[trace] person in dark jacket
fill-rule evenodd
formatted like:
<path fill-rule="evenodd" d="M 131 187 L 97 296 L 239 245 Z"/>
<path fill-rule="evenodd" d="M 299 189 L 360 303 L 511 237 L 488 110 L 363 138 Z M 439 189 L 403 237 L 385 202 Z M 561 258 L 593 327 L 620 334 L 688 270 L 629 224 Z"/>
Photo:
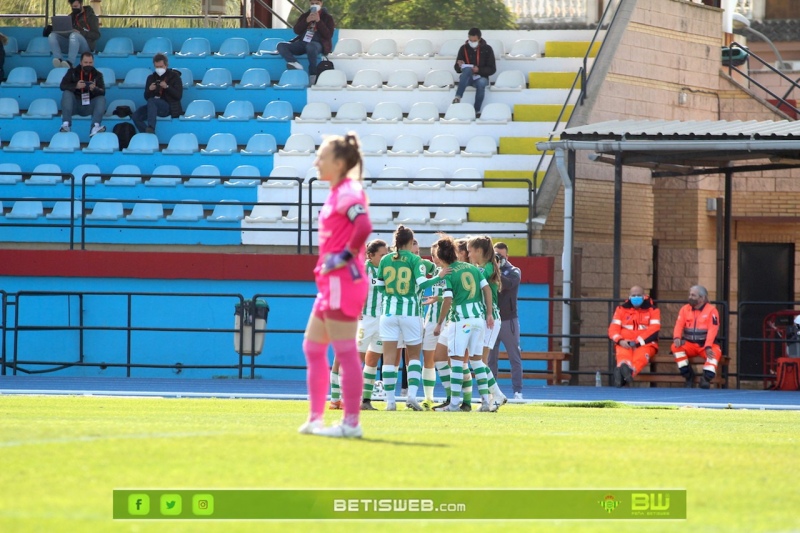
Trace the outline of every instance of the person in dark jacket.
<path fill-rule="evenodd" d="M 493 50 L 481 36 L 481 30 L 477 28 L 471 28 L 468 32 L 468 39 L 459 50 L 454 68 L 460 74 L 460 78 L 453 103 L 460 103 L 465 91 L 468 86 L 475 87 L 476 91 L 474 106 L 476 113 L 479 113 L 482 106 L 486 88 L 490 84 L 489 79 L 496 71 L 495 59 Z"/>
<path fill-rule="evenodd" d="M 314 78 L 311 82 L 315 81 L 318 56 L 330 53 L 332 49 L 332 38 L 335 27 L 335 22 L 333 18 L 322 5 L 323 0 L 310 0 L 310 9 L 301 15 L 293 27 L 294 32 L 297 36 L 290 42 L 278 43 L 277 50 L 287 63 L 287 69 L 303 70 L 302 66 L 297 60 L 296 55 L 307 54 L 309 65 L 308 75 Z"/>
<path fill-rule="evenodd" d="M 73 114 L 92 117 L 92 126 L 90 132 L 90 137 L 105 130 L 105 126 L 101 125 L 103 116 L 106 110 L 105 87 L 102 73 L 94 68 L 93 54 L 86 52 L 81 55 L 80 65 L 67 71 L 61 82 L 60 87 L 62 91 L 62 123 L 61 132 L 70 132 Z"/>
<path fill-rule="evenodd" d="M 76 58 L 81 54 L 94 51 L 96 42 L 100 37 L 99 23 L 98 18 L 91 7 L 83 7 L 83 0 L 69 0 L 72 9 L 71 14 L 73 30 L 68 34 L 52 32 L 48 35 L 49 42 L 53 56 L 53 64 L 54 68 L 63 67 L 72 68 L 76 63 Z M 65 61 L 61 60 L 65 50 L 67 56 Z"/>
<path fill-rule="evenodd" d="M 4 75 L 4 69 L 3 71 L 5 56 L 5 46 L 8 42 L 8 38 L 4 34 L 0 33 L 0 81 L 4 80 L 5 76 Z"/>
<path fill-rule="evenodd" d="M 168 60 L 165 55 L 159 53 L 152 58 L 155 72 L 149 75 L 146 81 L 144 95 L 146 103 L 135 111 L 132 118 L 139 132 L 154 133 L 155 131 L 157 117 L 167 117 L 178 118 L 182 113 L 181 101 L 183 90 L 181 75 L 179 71 L 168 68 Z"/>
<path fill-rule="evenodd" d="M 511 264 L 508 259 L 508 246 L 502 242 L 496 242 L 494 248 L 498 260 L 498 264 L 501 277 L 501 290 L 498 295 L 498 305 L 501 321 L 500 332 L 496 341 L 489 354 L 488 365 L 494 374 L 497 375 L 498 359 L 501 342 L 506 349 L 511 370 L 514 399 L 523 400 L 522 389 L 522 378 L 523 374 L 520 350 L 520 329 L 517 308 L 518 291 L 521 279 L 520 269 Z"/>

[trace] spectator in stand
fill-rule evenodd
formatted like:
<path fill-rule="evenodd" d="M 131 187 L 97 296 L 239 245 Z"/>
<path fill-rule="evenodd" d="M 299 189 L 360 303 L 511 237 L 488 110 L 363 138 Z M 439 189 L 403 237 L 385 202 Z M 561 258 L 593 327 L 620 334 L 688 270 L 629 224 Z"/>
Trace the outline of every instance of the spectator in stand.
<path fill-rule="evenodd" d="M 157 117 L 167 117 L 178 118 L 182 113 L 181 101 L 183 90 L 181 75 L 179 71 L 168 68 L 168 59 L 164 54 L 158 53 L 153 58 L 154 72 L 148 76 L 145 85 L 144 96 L 146 103 L 135 111 L 132 118 L 139 132 L 148 133 L 155 133 Z"/>
<path fill-rule="evenodd" d="M 481 36 L 481 30 L 477 28 L 471 28 L 468 32 L 468 39 L 459 50 L 454 68 L 459 73 L 460 77 L 453 103 L 459 103 L 467 87 L 472 85 L 476 90 L 474 106 L 476 113 L 480 112 L 484 98 L 486 88 L 489 84 L 489 77 L 496 72 L 495 58 L 493 50 Z"/>
<path fill-rule="evenodd" d="M 67 132 L 71 130 L 72 117 L 75 113 L 80 116 L 92 116 L 92 126 L 90 132 L 90 137 L 107 129 L 102 124 L 102 119 L 106 110 L 105 87 L 102 73 L 94 68 L 93 55 L 89 52 L 84 52 L 81 56 L 81 61 L 80 65 L 67 71 L 61 82 L 60 87 L 62 91 L 62 121 L 61 132 Z"/>
<path fill-rule="evenodd" d="M 333 18 L 323 6 L 323 0 L 310 0 L 310 9 L 299 17 L 293 28 L 294 32 L 297 36 L 290 42 L 285 42 L 277 44 L 277 50 L 287 63 L 287 69 L 303 70 L 302 66 L 297 60 L 296 55 L 307 55 L 309 66 L 308 74 L 312 85 L 316 80 L 318 56 L 331 53 L 332 47 L 332 38 L 335 27 L 335 22 Z"/>
<path fill-rule="evenodd" d="M 717 309 L 709 303 L 707 289 L 699 284 L 690 288 L 688 302 L 680 309 L 673 333 L 673 343 L 671 349 L 680 372 L 686 380 L 686 387 L 691 388 L 693 382 L 694 374 L 689 358 L 695 356 L 704 356 L 706 360 L 703 366 L 703 376 L 700 382 L 700 388 L 709 389 L 711 382 L 716 375 L 718 364 L 722 354 L 720 346 L 715 342 L 719 331 L 720 320 Z"/>
<path fill-rule="evenodd" d="M 5 50 L 4 48 L 8 41 L 8 38 L 4 34 L 0 33 L 0 82 L 5 78 L 3 67 L 4 67 L 5 54 Z"/>
<path fill-rule="evenodd" d="M 75 65 L 78 54 L 94 51 L 96 42 L 100 37 L 99 23 L 98 18 L 91 7 L 83 7 L 83 0 L 69 0 L 72 10 L 70 14 L 73 28 L 69 35 L 58 32 L 49 32 L 48 38 L 53 56 L 53 64 L 55 68 L 62 67 L 71 68 Z M 66 51 L 66 61 L 61 59 Z"/>

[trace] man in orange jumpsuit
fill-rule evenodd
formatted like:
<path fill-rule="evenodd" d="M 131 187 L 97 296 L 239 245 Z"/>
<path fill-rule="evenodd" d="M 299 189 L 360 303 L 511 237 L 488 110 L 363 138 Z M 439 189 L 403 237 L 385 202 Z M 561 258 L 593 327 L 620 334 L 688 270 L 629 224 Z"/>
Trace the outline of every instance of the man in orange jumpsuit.
<path fill-rule="evenodd" d="M 694 376 L 694 372 L 688 358 L 695 356 L 704 356 L 703 375 L 699 386 L 704 389 L 710 388 L 710 382 L 716 375 L 718 363 L 721 357 L 721 347 L 715 343 L 719 329 L 720 321 L 718 311 L 712 304 L 708 303 L 708 293 L 706 288 L 699 285 L 694 285 L 689 292 L 688 304 L 681 307 L 674 329 L 671 349 L 680 372 L 686 380 L 686 387 L 691 388 Z"/>
<path fill-rule="evenodd" d="M 644 295 L 644 289 L 639 286 L 633 286 L 630 291 L 629 299 L 616 308 L 612 321 L 608 329 L 608 336 L 616 344 L 616 367 L 614 373 L 614 381 L 616 388 L 632 383 L 634 377 L 648 364 L 650 359 L 658 350 L 658 339 L 660 328 L 660 311 L 656 306 L 653 300 Z"/>

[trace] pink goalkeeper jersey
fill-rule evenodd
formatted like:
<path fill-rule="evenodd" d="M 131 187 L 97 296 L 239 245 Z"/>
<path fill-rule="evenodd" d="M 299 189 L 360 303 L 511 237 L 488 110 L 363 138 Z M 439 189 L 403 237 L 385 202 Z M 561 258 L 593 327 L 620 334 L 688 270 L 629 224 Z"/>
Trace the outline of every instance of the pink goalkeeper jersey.
<path fill-rule="evenodd" d="M 353 226 L 348 215 L 348 211 L 362 209 L 365 214 L 367 202 L 361 182 L 349 179 L 345 179 L 332 189 L 319 214 L 319 248 L 320 256 L 315 271 L 316 273 L 327 254 L 338 253 L 344 250 L 349 241 L 352 234 Z M 365 243 L 359 247 L 358 253 L 354 260 L 362 276 L 365 276 L 364 266 L 366 256 Z M 348 269 L 341 269 L 332 273 L 343 275 Z"/>

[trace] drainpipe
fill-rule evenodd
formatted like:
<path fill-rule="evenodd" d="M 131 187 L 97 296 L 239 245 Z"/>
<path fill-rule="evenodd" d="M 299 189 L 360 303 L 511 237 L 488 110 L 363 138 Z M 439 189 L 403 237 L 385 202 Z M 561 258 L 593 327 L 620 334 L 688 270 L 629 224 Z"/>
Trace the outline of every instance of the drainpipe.
<path fill-rule="evenodd" d="M 562 179 L 564 186 L 564 230 L 562 260 L 562 269 L 563 273 L 562 288 L 564 302 L 562 306 L 562 334 L 561 345 L 563 353 L 570 353 L 571 347 L 571 305 L 569 301 L 572 297 L 572 263 L 573 255 L 574 193 L 573 181 L 569 173 L 565 158 L 566 149 L 560 148 L 555 150 L 556 167 Z M 569 370 L 569 361 L 563 361 L 562 370 Z"/>

